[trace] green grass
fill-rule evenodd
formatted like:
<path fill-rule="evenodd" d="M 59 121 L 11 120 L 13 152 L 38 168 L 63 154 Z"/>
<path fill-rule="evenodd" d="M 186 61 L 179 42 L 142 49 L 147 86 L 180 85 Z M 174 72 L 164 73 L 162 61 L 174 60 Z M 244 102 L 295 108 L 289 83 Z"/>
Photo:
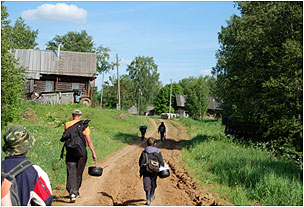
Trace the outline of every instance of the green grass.
<path fill-rule="evenodd" d="M 36 142 L 33 148 L 27 154 L 28 159 L 38 165 L 48 173 L 53 189 L 59 188 L 61 184 L 65 184 L 66 174 L 66 168 L 64 159 L 59 160 L 63 144 L 60 139 L 64 130 L 64 123 L 68 121 L 72 120 L 71 112 L 77 108 L 79 109 L 84 113 L 82 119 L 88 119 L 92 120 L 89 124 L 91 132 L 91 136 L 94 144 L 95 151 L 99 160 L 101 160 L 111 153 L 116 151 L 126 144 L 138 139 L 139 133 L 138 127 L 143 124 L 147 125 L 149 130 L 150 122 L 143 117 L 139 117 L 130 115 L 123 111 L 119 112 L 115 110 L 101 110 L 98 108 L 87 108 L 79 104 L 61 105 L 41 105 L 33 103 L 24 103 L 21 111 L 23 111 L 27 108 L 32 108 L 39 119 L 36 121 L 30 121 L 21 118 L 1 129 L 2 145 L 3 147 L 3 135 L 6 129 L 13 124 L 17 124 L 24 125 L 32 135 L 36 138 Z M 123 113 L 127 116 L 129 120 L 120 119 L 116 118 L 116 115 Z M 92 159 L 90 151 L 88 147 L 88 161 L 87 165 L 91 164 Z M 4 160 L 5 154 L 1 150 L 1 156 Z"/>
<path fill-rule="evenodd" d="M 223 133 L 224 129 L 220 122 L 213 120 L 204 120 L 200 122 L 189 119 L 181 119 L 182 123 L 188 126 L 190 134 L 193 138 L 183 150 L 183 158 L 188 165 L 195 170 L 196 177 L 198 178 L 203 186 L 211 186 L 209 190 L 218 192 L 230 202 L 236 205 L 253 205 L 257 203 L 262 205 L 283 206 L 302 206 L 303 202 L 303 190 L 302 171 L 299 167 L 288 161 L 277 159 L 265 151 L 237 143 L 226 137 Z"/>

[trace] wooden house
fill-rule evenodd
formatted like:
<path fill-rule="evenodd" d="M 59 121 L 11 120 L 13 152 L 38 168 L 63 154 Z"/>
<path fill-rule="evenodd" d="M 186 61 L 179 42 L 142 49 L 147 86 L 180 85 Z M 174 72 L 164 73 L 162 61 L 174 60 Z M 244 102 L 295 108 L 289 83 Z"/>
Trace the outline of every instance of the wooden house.
<path fill-rule="evenodd" d="M 14 56 L 20 66 L 24 67 L 27 75 L 27 82 L 25 88 L 25 93 L 29 99 L 34 99 L 39 97 L 41 103 L 54 103 L 52 104 L 69 103 L 74 102 L 75 92 L 79 92 L 80 96 L 90 98 L 90 88 L 95 86 L 95 80 L 97 76 L 96 69 L 96 54 L 94 53 L 64 51 L 23 49 L 14 49 Z"/>
<path fill-rule="evenodd" d="M 209 104 L 207 109 L 207 113 L 213 115 L 215 115 L 222 111 L 222 109 L 219 102 L 213 97 L 208 96 L 210 97 L 208 97 L 208 102 Z"/>

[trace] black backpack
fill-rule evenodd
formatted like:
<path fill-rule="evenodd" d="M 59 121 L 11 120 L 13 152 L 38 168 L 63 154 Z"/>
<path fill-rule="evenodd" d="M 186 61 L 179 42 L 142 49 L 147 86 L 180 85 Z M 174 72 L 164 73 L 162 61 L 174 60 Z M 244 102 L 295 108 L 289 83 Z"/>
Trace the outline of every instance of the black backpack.
<path fill-rule="evenodd" d="M 161 132 L 165 132 L 165 126 L 161 125 L 159 128 L 160 133 Z"/>
<path fill-rule="evenodd" d="M 86 120 L 84 121 L 82 120 L 65 130 L 60 141 L 65 143 L 62 149 L 61 156 L 63 159 L 64 149 L 65 146 L 68 155 L 73 157 L 76 158 L 81 157 L 85 155 L 86 148 L 86 144 L 85 137 L 83 133 L 83 132 L 88 126 L 88 122 L 89 124 L 90 120 Z"/>
<path fill-rule="evenodd" d="M 149 158 L 148 152 L 147 154 L 145 151 L 144 156 L 145 154 L 146 163 L 144 165 L 146 169 L 146 171 L 154 174 L 158 174 L 159 173 L 159 169 L 160 165 L 158 160 L 155 158 L 156 159 Z"/>
<path fill-rule="evenodd" d="M 19 206 L 21 205 L 18 193 L 18 188 L 16 180 L 16 176 L 20 174 L 25 170 L 33 165 L 33 163 L 25 159 L 12 169 L 9 172 L 5 173 L 2 167 L 1 174 L 2 179 L 1 187 L 1 189 L 6 181 L 7 183 L 7 181 L 11 183 L 11 185 L 4 185 L 8 187 L 10 188 L 6 190 L 9 190 L 10 196 L 10 202 L 11 202 L 13 206 Z"/>

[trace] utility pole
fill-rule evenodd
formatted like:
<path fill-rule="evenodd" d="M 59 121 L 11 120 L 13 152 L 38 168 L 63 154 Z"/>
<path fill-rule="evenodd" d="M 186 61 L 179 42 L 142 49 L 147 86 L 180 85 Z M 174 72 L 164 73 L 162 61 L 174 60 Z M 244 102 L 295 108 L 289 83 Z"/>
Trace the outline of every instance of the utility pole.
<path fill-rule="evenodd" d="M 200 121 L 202 118 L 201 105 L 201 91 L 200 89 L 200 94 L 199 103 L 200 107 L 199 105 L 200 109 Z M 201 90 L 201 87 L 200 88 Z"/>
<path fill-rule="evenodd" d="M 102 103 L 103 99 L 103 95 L 104 83 L 104 72 L 102 72 L 102 83 L 101 87 L 102 85 L 101 91 L 100 104 L 100 108 L 102 108 L 103 101 Z"/>
<path fill-rule="evenodd" d="M 171 118 L 171 104 L 172 90 L 172 79 L 170 80 L 171 84 L 170 89 L 170 94 L 169 107 L 169 118 Z"/>
<path fill-rule="evenodd" d="M 139 88 L 138 102 L 138 106 L 137 104 L 138 110 L 138 117 L 140 113 L 140 101 L 141 93 L 141 89 Z"/>
<path fill-rule="evenodd" d="M 118 54 L 116 54 L 116 60 L 117 74 L 117 82 L 118 80 L 117 85 L 118 85 L 117 90 L 118 90 L 117 92 L 118 102 L 117 106 L 117 110 L 120 110 L 121 109 L 120 98 L 120 82 L 119 69 L 119 65 L 118 61 L 119 62 L 118 58 Z"/>

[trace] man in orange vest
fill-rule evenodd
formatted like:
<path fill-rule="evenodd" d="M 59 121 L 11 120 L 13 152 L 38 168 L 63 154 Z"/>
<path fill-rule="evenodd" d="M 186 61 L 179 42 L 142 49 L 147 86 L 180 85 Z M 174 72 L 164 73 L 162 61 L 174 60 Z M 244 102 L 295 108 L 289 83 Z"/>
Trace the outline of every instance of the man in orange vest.
<path fill-rule="evenodd" d="M 80 157 L 75 157 L 72 155 L 67 151 L 66 155 L 67 177 L 67 181 L 66 188 L 70 195 L 70 203 L 74 203 L 76 199 L 80 196 L 79 191 L 82 181 L 82 176 L 87 160 L 87 151 L 85 147 L 85 153 Z M 97 158 L 97 157 L 95 152 L 93 143 L 90 134 L 90 130 L 88 125 L 83 131 L 84 137 L 85 137 L 85 141 L 89 147 L 92 153 L 92 157 L 96 162 Z M 72 116 L 73 120 L 65 123 L 65 125 L 64 129 L 67 130 L 67 129 L 80 121 L 81 121 L 82 116 L 82 112 L 80 110 L 76 109 L 72 114 Z"/>

